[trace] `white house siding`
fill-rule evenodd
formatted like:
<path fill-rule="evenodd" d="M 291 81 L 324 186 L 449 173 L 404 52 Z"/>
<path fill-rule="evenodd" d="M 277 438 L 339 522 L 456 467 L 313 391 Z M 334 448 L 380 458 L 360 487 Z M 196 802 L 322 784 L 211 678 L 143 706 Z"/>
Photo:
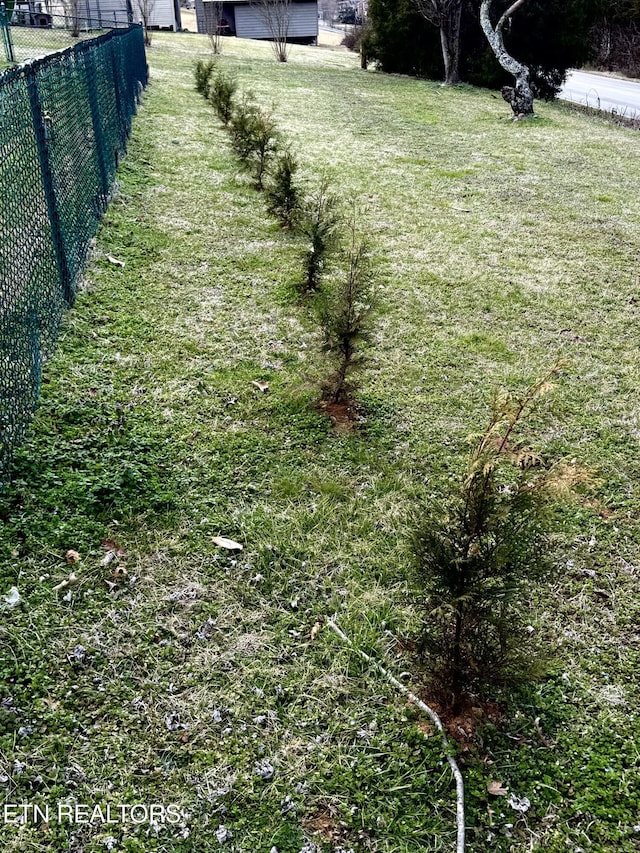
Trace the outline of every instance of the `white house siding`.
<path fill-rule="evenodd" d="M 290 21 L 287 36 L 292 39 L 297 38 L 317 38 L 318 32 L 318 6 L 316 2 L 290 3 Z M 243 5 L 237 4 L 235 8 L 236 35 L 241 38 L 266 39 L 271 35 L 265 21 L 264 15 L 259 6 L 253 6 L 249 4 Z"/>
<path fill-rule="evenodd" d="M 80 17 L 89 20 L 91 26 L 97 27 L 126 26 L 129 22 L 126 0 L 81 0 L 79 8 Z M 132 9 L 136 9 L 136 2 L 133 0 L 131 2 Z"/>
<path fill-rule="evenodd" d="M 180 23 L 176 19 L 175 9 L 173 0 L 155 0 L 154 6 L 152 11 L 150 23 L 150 27 L 170 28 L 175 31 L 180 28 Z M 136 0 L 133 0 L 134 10 L 135 15 Z M 139 14 L 137 20 L 140 20 Z"/>
<path fill-rule="evenodd" d="M 80 0 L 80 16 L 91 21 L 92 26 L 122 26 L 128 24 L 127 0 Z M 173 0 L 155 0 L 150 21 L 150 26 L 160 28 L 177 30 L 180 26 L 176 19 L 174 4 Z M 130 6 L 134 23 L 141 23 L 141 18 L 138 0 L 130 0 Z"/>

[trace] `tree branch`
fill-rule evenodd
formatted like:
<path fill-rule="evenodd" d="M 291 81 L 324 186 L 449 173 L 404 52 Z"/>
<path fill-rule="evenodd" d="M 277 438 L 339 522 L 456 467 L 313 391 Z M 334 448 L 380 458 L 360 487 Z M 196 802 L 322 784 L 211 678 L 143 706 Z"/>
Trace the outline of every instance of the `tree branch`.
<path fill-rule="evenodd" d="M 496 32 L 501 32 L 503 27 L 506 22 L 517 10 L 519 8 L 527 2 L 527 0 L 516 0 L 503 14 L 500 18 L 495 28 Z"/>

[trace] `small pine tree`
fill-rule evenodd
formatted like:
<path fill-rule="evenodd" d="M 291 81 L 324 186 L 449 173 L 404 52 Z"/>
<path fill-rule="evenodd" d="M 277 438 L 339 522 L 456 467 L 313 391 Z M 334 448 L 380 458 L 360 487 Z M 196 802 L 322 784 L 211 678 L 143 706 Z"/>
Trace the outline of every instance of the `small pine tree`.
<path fill-rule="evenodd" d="M 290 150 L 286 149 L 277 159 L 275 165 L 269 172 L 270 179 L 265 192 L 265 198 L 268 212 L 277 219 L 283 228 L 291 229 L 294 225 L 300 208 L 300 191 L 295 182 L 295 177 L 298 167 L 298 162 Z"/>
<path fill-rule="evenodd" d="M 494 396 L 491 419 L 471 452 L 461 490 L 446 509 L 428 511 L 419 521 L 413 542 L 419 579 L 429 610 L 421 648 L 428 653 L 428 664 L 438 685 L 447 692 L 454 708 L 459 705 L 463 695 L 484 685 L 521 677 L 532 665 L 522 645 L 527 588 L 552 571 L 551 498 L 570 493 L 574 486 L 586 478 L 574 468 L 558 465 L 548 468 L 518 433 L 535 400 L 550 388 L 550 381 L 560 368 L 556 364 L 542 380 L 533 384 L 520 399 L 509 393 Z"/>
<path fill-rule="evenodd" d="M 231 143 L 234 151 L 243 164 L 248 164 L 255 145 L 255 133 L 256 119 L 259 109 L 251 92 L 245 92 L 241 101 L 235 105 L 228 127 L 231 135 Z"/>
<path fill-rule="evenodd" d="M 261 110 L 257 114 L 254 132 L 254 147 L 251 158 L 256 189 L 264 190 L 264 181 L 270 161 L 276 156 L 279 145 L 279 137 L 275 121 L 271 115 Z"/>
<path fill-rule="evenodd" d="M 264 179 L 269 162 L 276 154 L 278 147 L 278 135 L 275 121 L 271 115 L 262 111 L 253 100 L 251 93 L 245 95 L 241 103 L 234 108 L 229 124 L 233 148 L 242 163 L 253 172 L 256 188 L 262 191 Z"/>
<path fill-rule="evenodd" d="M 237 81 L 230 75 L 220 70 L 215 75 L 209 85 L 208 94 L 209 99 L 223 125 L 228 126 L 234 111 L 235 96 L 238 86 Z"/>
<path fill-rule="evenodd" d="M 329 178 L 323 177 L 316 193 L 311 195 L 303 202 L 297 222 L 297 229 L 301 235 L 307 238 L 309 244 L 305 254 L 305 276 L 302 287 L 306 292 L 318 291 L 327 259 L 339 246 L 339 229 L 342 221 L 337 197 L 331 192 Z"/>
<path fill-rule="evenodd" d="M 195 81 L 195 87 L 197 91 L 205 97 L 208 97 L 211 78 L 216 66 L 216 59 L 203 60 L 201 59 L 196 62 L 194 71 Z"/>
<path fill-rule="evenodd" d="M 362 366 L 365 359 L 361 348 L 369 341 L 371 330 L 371 318 L 375 305 L 374 279 L 369 246 L 358 232 L 357 224 L 359 216 L 355 207 L 348 225 L 350 238 L 346 274 L 329 286 L 323 287 L 319 301 L 320 320 L 325 336 L 325 352 L 335 361 L 335 370 L 325 384 L 323 390 L 323 399 L 333 403 L 347 403 L 351 400 L 355 385 L 351 375 Z"/>

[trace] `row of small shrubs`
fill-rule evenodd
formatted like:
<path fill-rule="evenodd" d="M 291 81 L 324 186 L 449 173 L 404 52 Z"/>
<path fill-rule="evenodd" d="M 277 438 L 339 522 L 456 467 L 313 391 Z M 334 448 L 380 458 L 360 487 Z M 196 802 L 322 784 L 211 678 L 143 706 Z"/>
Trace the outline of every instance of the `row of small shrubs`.
<path fill-rule="evenodd" d="M 536 580 L 547 579 L 554 566 L 551 531 L 554 499 L 562 492 L 568 493 L 579 483 L 580 475 L 569 466 L 547 466 L 526 442 L 526 417 L 560 368 L 556 364 L 544 379 L 533 384 L 521 397 L 511 394 L 496 394 L 488 426 L 475 440 L 463 478 L 443 504 L 419 508 L 415 522 L 412 548 L 425 627 L 419 647 L 428 655 L 425 661 L 443 706 L 459 708 L 467 696 L 486 686 L 534 675 L 534 658 L 525 640 L 526 592 Z M 196 68 L 196 88 L 208 97 L 229 133 L 234 151 L 253 178 L 255 188 L 263 191 L 267 208 L 282 226 L 304 242 L 303 269 L 298 288 L 322 326 L 325 352 L 333 369 L 321 388 L 324 402 L 354 407 L 354 373 L 364 362 L 365 345 L 370 338 L 375 300 L 375 271 L 369 246 L 361 231 L 362 212 L 355 203 L 346 214 L 327 176 L 321 179 L 315 189 L 304 191 L 297 179 L 299 163 L 277 128 L 272 115 L 261 110 L 250 93 L 237 100 L 237 83 L 210 61 Z"/>
<path fill-rule="evenodd" d="M 298 285 L 299 293 L 308 297 L 323 331 L 324 341 L 323 351 L 335 369 L 322 385 L 323 400 L 353 407 L 355 386 L 351 376 L 364 362 L 362 346 L 368 338 L 374 301 L 373 271 L 369 248 L 359 229 L 360 213 L 355 205 L 347 216 L 328 178 L 323 176 L 315 189 L 305 191 L 297 179 L 299 162 L 279 130 L 272 114 L 262 109 L 250 91 L 239 95 L 237 81 L 226 71 L 217 67 L 216 60 L 198 61 L 195 71 L 196 89 L 210 101 L 223 125 L 229 132 L 232 147 L 240 162 L 252 177 L 255 189 L 263 192 L 267 209 L 283 228 L 304 243 L 303 270 Z M 327 271 L 330 262 L 332 275 L 328 276 Z"/>

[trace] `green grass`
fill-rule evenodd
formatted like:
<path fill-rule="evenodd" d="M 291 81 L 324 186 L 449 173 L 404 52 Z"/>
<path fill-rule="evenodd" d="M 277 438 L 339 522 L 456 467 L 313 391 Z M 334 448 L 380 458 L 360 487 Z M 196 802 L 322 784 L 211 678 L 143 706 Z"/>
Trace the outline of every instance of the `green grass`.
<path fill-rule="evenodd" d="M 420 665 L 396 638 L 416 637 L 422 619 L 411 595 L 409 535 L 416 508 L 453 488 L 466 462 L 467 436 L 485 425 L 494 386 L 525 387 L 562 351 L 569 364 L 547 406 L 537 410 L 533 424 L 546 456 L 580 460 L 598 479 L 590 501 L 562 509 L 562 570 L 550 587 L 531 591 L 531 626 L 555 660 L 545 680 L 511 692 L 495 691 L 503 714 L 485 719 L 473 749 L 462 749 L 470 851 L 637 851 L 640 778 L 638 688 L 639 352 L 640 136 L 559 105 L 540 105 L 537 120 L 512 125 L 505 105 L 493 93 L 359 71 L 356 57 L 337 51 L 294 48 L 287 65 L 276 64 L 267 45 L 225 40 L 221 63 L 275 115 L 310 183 L 330 173 L 344 198 L 365 199 L 380 281 L 380 308 L 369 369 L 362 376 L 363 425 L 353 435 L 336 434 L 315 405 L 325 373 L 318 326 L 294 294 L 305 247 L 271 223 L 209 107 L 193 88 L 193 65 L 208 50 L 205 37 L 154 35 L 149 87 L 77 307 L 67 315 L 57 353 L 47 365 L 39 413 L 15 463 L 13 488 L 1 499 L 0 594 L 17 585 L 24 603 L 1 617 L 3 704 L 0 710 L 0 779 L 7 803 L 176 803 L 184 812 L 181 825 L 87 824 L 0 826 L 7 851 L 216 851 L 220 824 L 234 832 L 224 850 L 299 853 L 307 840 L 323 849 L 404 853 L 451 850 L 456 836 L 453 787 L 437 736 L 424 736 L 416 713 L 326 629 L 311 641 L 315 621 L 333 612 L 354 641 L 420 690 Z M 524 817 L 486 789 L 496 780 L 532 803 Z M 127 575 L 116 579 L 101 541 L 118 541 Z M 219 534 L 243 543 L 243 552 L 225 553 L 211 542 Z M 52 589 L 74 569 L 80 582 L 57 594 Z M 260 777 L 255 767 L 266 758 L 274 767 L 273 779 Z M 74 567 L 64 561 L 70 548 L 83 557 Z M 269 381 L 266 395 L 250 383 Z"/>
<path fill-rule="evenodd" d="M 101 33 L 97 30 L 81 33 L 78 38 L 72 37 L 70 29 L 55 28 L 49 29 L 14 25 L 10 27 L 11 37 L 15 61 L 21 63 L 41 58 L 52 53 L 64 50 L 78 43 L 81 39 L 94 38 Z M 6 60 L 4 46 L 0 54 L 0 70 L 12 66 Z"/>

